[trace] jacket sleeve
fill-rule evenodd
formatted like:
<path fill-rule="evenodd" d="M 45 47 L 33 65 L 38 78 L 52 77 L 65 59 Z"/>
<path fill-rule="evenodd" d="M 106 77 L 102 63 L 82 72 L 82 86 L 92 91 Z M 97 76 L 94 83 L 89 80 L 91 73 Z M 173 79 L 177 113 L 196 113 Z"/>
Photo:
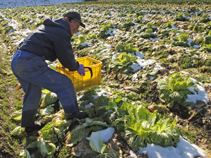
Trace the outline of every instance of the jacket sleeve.
<path fill-rule="evenodd" d="M 75 59 L 75 55 L 74 57 L 72 46 L 70 42 L 70 38 L 69 40 L 68 36 L 65 36 L 61 38 L 54 43 L 54 50 L 57 57 L 60 62 L 64 67 L 69 69 L 69 71 L 74 71 L 78 69 L 79 68 L 79 64 Z"/>

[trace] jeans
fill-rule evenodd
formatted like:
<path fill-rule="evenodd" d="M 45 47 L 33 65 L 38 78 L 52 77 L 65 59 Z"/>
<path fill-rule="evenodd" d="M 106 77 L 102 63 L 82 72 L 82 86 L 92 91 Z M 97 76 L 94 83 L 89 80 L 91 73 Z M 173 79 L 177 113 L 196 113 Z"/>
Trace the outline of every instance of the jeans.
<path fill-rule="evenodd" d="M 25 93 L 22 110 L 22 114 L 21 127 L 33 127 L 36 116 L 37 111 L 39 107 L 39 102 L 41 98 L 41 89 L 42 87 L 51 91 L 52 92 L 56 93 L 58 98 L 62 105 L 64 109 L 65 113 L 76 113 L 79 109 L 78 107 L 76 95 L 74 87 L 71 80 L 68 77 L 49 68 L 46 63 L 44 58 L 28 52 L 17 50 L 12 59 L 11 65 L 13 73 L 17 78 L 21 85 Z"/>

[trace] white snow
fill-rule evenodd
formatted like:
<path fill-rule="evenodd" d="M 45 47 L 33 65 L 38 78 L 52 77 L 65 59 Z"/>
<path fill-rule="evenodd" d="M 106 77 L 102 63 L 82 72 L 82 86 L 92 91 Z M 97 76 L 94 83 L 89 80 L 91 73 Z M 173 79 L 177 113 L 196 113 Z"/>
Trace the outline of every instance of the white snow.
<path fill-rule="evenodd" d="M 172 29 L 178 29 L 173 25 L 171 25 Z"/>
<path fill-rule="evenodd" d="M 119 35 L 123 33 L 121 30 L 115 28 L 113 29 L 112 29 L 114 34 L 117 35 Z"/>
<path fill-rule="evenodd" d="M 144 57 L 144 55 L 142 53 L 138 52 L 134 53 L 131 54 L 134 56 L 136 56 L 143 59 Z"/>
<path fill-rule="evenodd" d="M 206 157 L 205 156 L 205 151 L 201 149 L 197 146 L 193 144 L 191 144 L 185 140 L 180 136 L 180 142 L 177 143 L 177 147 L 176 148 L 172 146 L 168 147 L 165 148 L 157 145 L 151 144 L 147 144 L 147 147 L 145 148 L 139 148 L 138 154 L 144 153 L 148 155 L 151 158 L 193 158 L 196 156 Z"/>
<path fill-rule="evenodd" d="M 133 68 L 133 72 L 135 72 L 141 69 L 142 69 L 142 67 L 149 65 L 150 65 L 156 62 L 155 60 L 150 59 L 146 60 L 142 58 L 144 58 L 144 55 L 142 53 L 138 52 L 134 53 L 132 53 L 132 55 L 137 57 L 137 58 L 136 62 L 138 63 L 134 63 L 134 64 L 130 66 Z M 112 58 L 113 59 L 117 58 L 119 56 L 116 54 L 114 54 Z"/>
<path fill-rule="evenodd" d="M 142 69 L 142 67 L 149 65 L 150 65 L 156 62 L 155 60 L 149 59 L 147 60 L 139 58 L 136 60 L 138 64 L 134 63 L 134 64 L 130 66 L 133 68 L 134 72 L 138 70 Z"/>
<path fill-rule="evenodd" d="M 148 38 L 151 40 L 159 40 L 159 38 Z"/>
<path fill-rule="evenodd" d="M 131 65 L 132 70 L 133 68 L 133 72 L 135 72 L 142 69 L 142 66 L 136 63 L 135 62 L 133 65 Z"/>
<path fill-rule="evenodd" d="M 193 45 L 193 48 L 198 49 L 201 47 L 198 45 Z"/>
<path fill-rule="evenodd" d="M 112 30 L 109 30 L 105 32 L 105 35 L 108 35 L 113 36 L 114 34 Z"/>
<path fill-rule="evenodd" d="M 104 90 L 99 91 L 101 92 L 95 92 L 98 94 L 94 96 L 93 95 L 94 99 L 96 99 L 100 96 L 110 96 L 111 94 L 111 93 Z"/>
<path fill-rule="evenodd" d="M 106 143 L 111 139 L 113 135 L 115 130 L 113 129 L 115 128 L 109 127 L 108 128 L 104 130 L 98 131 L 97 132 L 100 136 L 100 140 L 101 138 L 102 142 Z"/>
<path fill-rule="evenodd" d="M 189 90 L 195 94 L 191 95 L 188 95 L 188 99 L 187 97 L 186 102 L 191 102 L 196 103 L 197 99 L 198 101 L 202 101 L 206 103 L 210 102 L 209 101 L 209 99 L 208 95 L 203 87 L 197 84 L 196 83 L 197 88 L 191 87 L 189 87 Z"/>
<path fill-rule="evenodd" d="M 83 2 L 85 0 L 32 0 L 34 1 L 30 0 L 4 0 L 6 1 L 1 1 L 0 4 L 0 8 L 18 7 L 27 6 L 32 6 L 47 5 L 54 5 L 59 4 L 68 3 Z"/>
<path fill-rule="evenodd" d="M 111 139 L 113 135 L 115 130 L 114 129 L 113 127 L 107 127 L 109 128 L 99 131 L 96 132 L 97 133 L 98 133 L 102 142 L 105 143 L 106 143 Z M 87 137 L 88 140 L 90 140 L 90 137 Z M 94 132 L 92 132 L 92 133 L 96 133 Z M 93 141 L 95 141 L 94 139 Z"/>
<path fill-rule="evenodd" d="M 132 76 L 132 80 L 134 83 L 138 83 L 138 74 L 137 73 Z"/>
<path fill-rule="evenodd" d="M 83 43 L 81 44 L 83 47 L 87 47 L 85 46 L 89 47 L 93 45 L 92 43 Z"/>
<path fill-rule="evenodd" d="M 108 48 L 111 48 L 111 45 L 105 43 L 104 46 Z"/>
<path fill-rule="evenodd" d="M 85 105 L 85 109 L 87 109 L 95 105 L 92 103 L 88 103 L 90 104 Z"/>

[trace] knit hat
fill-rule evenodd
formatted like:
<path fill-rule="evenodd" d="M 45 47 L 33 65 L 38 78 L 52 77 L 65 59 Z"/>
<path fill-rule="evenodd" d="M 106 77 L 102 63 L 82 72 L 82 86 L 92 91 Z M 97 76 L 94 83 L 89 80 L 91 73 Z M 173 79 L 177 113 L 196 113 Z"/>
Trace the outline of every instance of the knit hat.
<path fill-rule="evenodd" d="M 64 14 L 64 17 L 67 17 L 68 19 L 72 19 L 71 18 L 79 22 L 81 26 L 85 28 L 85 25 L 82 23 L 80 14 L 77 12 L 66 12 L 68 13 Z"/>

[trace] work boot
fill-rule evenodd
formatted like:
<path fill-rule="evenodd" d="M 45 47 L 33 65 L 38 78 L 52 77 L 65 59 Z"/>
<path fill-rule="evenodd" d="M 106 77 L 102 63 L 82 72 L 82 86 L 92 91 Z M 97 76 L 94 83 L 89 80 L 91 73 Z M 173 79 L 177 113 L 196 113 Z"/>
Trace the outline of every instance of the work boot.
<path fill-rule="evenodd" d="M 26 147 L 27 149 L 28 145 L 36 141 L 37 141 L 38 136 L 39 136 L 38 132 L 42 127 L 39 123 L 35 123 L 34 126 L 30 127 L 25 127 L 25 132 L 27 133 L 26 138 Z"/>
<path fill-rule="evenodd" d="M 35 122 L 34 126 L 30 127 L 25 127 L 25 132 L 26 132 L 28 137 L 31 136 L 39 136 L 38 132 L 42 127 L 40 124 L 36 123 Z"/>
<path fill-rule="evenodd" d="M 84 119 L 88 117 L 88 114 L 85 112 L 78 112 L 74 113 L 65 113 L 65 119 L 68 120 L 75 118 L 80 119 Z"/>

